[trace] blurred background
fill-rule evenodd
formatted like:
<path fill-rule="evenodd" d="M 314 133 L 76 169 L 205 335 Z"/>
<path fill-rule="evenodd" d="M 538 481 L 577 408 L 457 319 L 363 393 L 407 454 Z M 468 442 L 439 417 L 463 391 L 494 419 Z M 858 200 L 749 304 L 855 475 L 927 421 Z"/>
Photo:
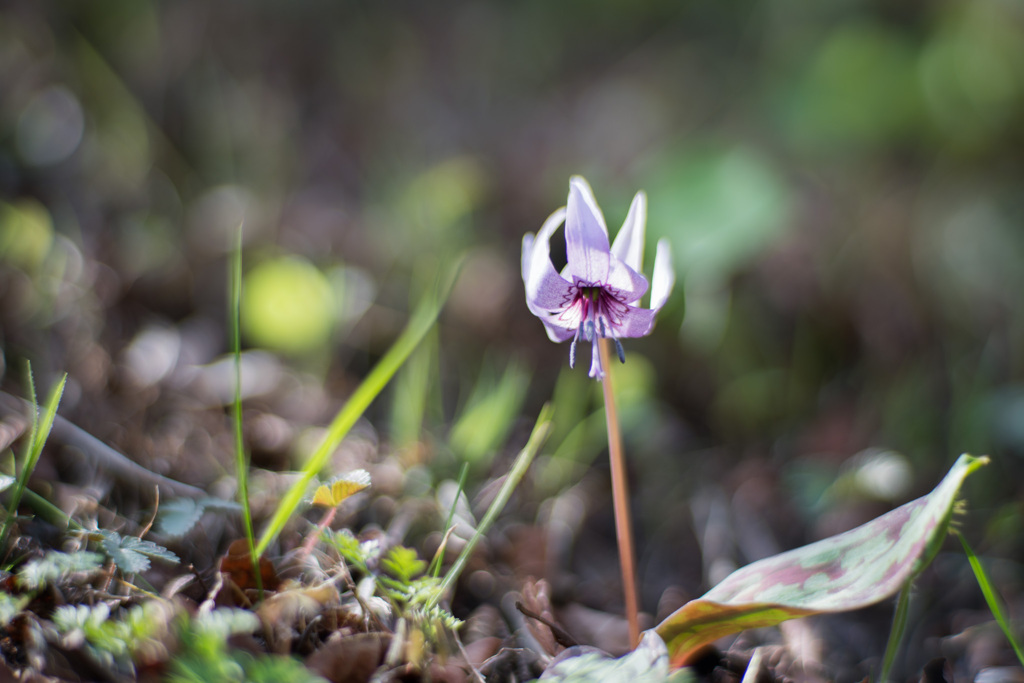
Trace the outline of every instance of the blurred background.
<path fill-rule="evenodd" d="M 970 514 L 961 523 L 1012 604 L 1019 604 L 1024 554 L 1024 307 L 1024 6 L 1011 0 L 674 2 L 543 1 L 512 3 L 198 0 L 7 1 L 0 10 L 0 311 L 6 390 L 23 394 L 23 360 L 31 359 L 41 387 L 70 372 L 62 414 L 156 470 L 205 486 L 230 476 L 231 444 L 221 407 L 228 400 L 227 263 L 239 224 L 244 226 L 243 332 L 247 434 L 257 468 L 287 470 L 399 331 L 418 296 L 461 255 L 463 266 L 440 324 L 353 436 L 371 446 L 344 456 L 394 463 L 394 498 L 433 490 L 471 462 L 471 493 L 505 470 L 543 401 L 556 403 L 556 429 L 518 505 L 523 526 L 568 528 L 574 540 L 561 562 L 573 571 L 574 601 L 614 610 L 618 600 L 599 387 L 580 369 L 567 371 L 568 347 L 552 345 L 526 308 L 518 266 L 522 238 L 565 202 L 570 174 L 588 177 L 614 233 L 638 188 L 649 193 L 648 260 L 658 237 L 670 239 L 679 278 L 652 337 L 626 342 L 627 363 L 616 370 L 634 490 L 645 610 L 660 615 L 752 559 L 849 528 L 931 489 L 961 451 L 992 454 L 994 462 L 966 485 Z M 941 593 L 923 598 L 924 633 L 911 639 L 928 653 L 953 646 L 933 641 L 987 617 L 949 607 L 980 604 L 961 555 L 951 552 L 931 569 Z"/>

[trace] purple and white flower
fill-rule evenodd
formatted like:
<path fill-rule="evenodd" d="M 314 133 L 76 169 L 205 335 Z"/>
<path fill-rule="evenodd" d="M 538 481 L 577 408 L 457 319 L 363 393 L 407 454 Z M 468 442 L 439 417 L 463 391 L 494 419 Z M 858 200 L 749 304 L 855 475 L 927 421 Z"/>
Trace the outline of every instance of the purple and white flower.
<path fill-rule="evenodd" d="M 656 314 L 668 299 L 675 279 L 668 242 L 663 238 L 657 245 L 649 309 L 637 305 L 648 289 L 648 280 L 641 274 L 646 216 L 646 196 L 641 190 L 634 198 L 624 223 L 611 246 L 604 218 L 587 181 L 578 175 L 571 179 L 567 206 L 554 212 L 545 222 L 536 236 L 529 232 L 523 239 L 522 270 L 528 307 L 543 323 L 550 339 L 561 342 L 571 339 L 570 366 L 574 366 L 576 346 L 581 339 L 592 344 L 592 358 L 589 376 L 600 380 L 604 373 L 598 350 L 598 338 L 607 338 L 614 342 L 620 361 L 624 362 L 624 352 L 618 339 L 645 336 L 653 329 Z M 567 265 L 559 274 L 550 260 L 550 241 L 553 233 L 565 222 Z"/>

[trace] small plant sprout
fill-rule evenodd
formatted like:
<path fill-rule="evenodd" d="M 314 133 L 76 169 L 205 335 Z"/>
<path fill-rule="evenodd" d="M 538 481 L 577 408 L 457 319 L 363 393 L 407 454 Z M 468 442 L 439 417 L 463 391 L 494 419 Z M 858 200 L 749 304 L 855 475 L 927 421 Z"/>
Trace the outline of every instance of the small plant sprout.
<path fill-rule="evenodd" d="M 361 468 L 336 477 L 331 481 L 318 487 L 314 493 L 311 501 L 312 505 L 325 508 L 324 514 L 315 531 L 309 535 L 303 545 L 300 556 L 304 558 L 310 554 L 321 535 L 334 520 L 338 507 L 343 502 L 354 494 L 366 489 L 371 485 L 370 474 Z"/>
<path fill-rule="evenodd" d="M 28 481 L 39 459 L 56 417 L 58 407 L 67 379 L 66 373 L 53 388 L 46 404 L 41 407 L 37 405 L 35 388 L 30 364 L 27 369 L 31 411 L 31 430 L 26 443 L 26 455 L 13 483 L 6 478 L 4 489 L 14 485 L 14 489 L 9 501 L 5 518 L 0 533 L 0 551 L 6 549 L 8 538 L 16 517 L 18 507 L 27 490 Z"/>
<path fill-rule="evenodd" d="M 567 207 L 551 214 L 536 236 L 529 232 L 523 239 L 522 268 L 528 308 L 541 320 L 550 339 L 556 342 L 571 341 L 569 356 L 570 368 L 575 365 L 577 343 L 581 340 L 591 343 L 591 361 L 589 376 L 602 381 L 606 408 L 616 530 L 631 646 L 639 644 L 638 610 L 626 471 L 610 375 L 610 341 L 614 346 L 620 362 L 626 362 L 620 338 L 645 336 L 652 330 L 656 315 L 668 299 L 675 278 L 668 242 L 663 239 L 657 245 L 649 309 L 637 305 L 648 290 L 648 280 L 641 274 L 646 218 L 646 196 L 641 190 L 634 198 L 623 226 L 610 247 L 608 233 L 603 215 L 586 180 L 579 176 L 571 178 Z M 564 221 L 567 263 L 561 274 L 556 271 L 550 259 L 550 239 Z"/>

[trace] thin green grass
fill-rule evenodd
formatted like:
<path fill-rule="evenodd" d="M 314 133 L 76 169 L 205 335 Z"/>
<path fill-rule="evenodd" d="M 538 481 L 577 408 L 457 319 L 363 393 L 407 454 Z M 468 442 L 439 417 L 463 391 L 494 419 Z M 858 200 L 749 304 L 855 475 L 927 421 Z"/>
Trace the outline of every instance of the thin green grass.
<path fill-rule="evenodd" d="M 485 514 L 475 532 L 445 576 L 433 598 L 428 602 L 428 608 L 435 606 L 440 600 L 454 585 L 479 541 L 484 537 L 495 520 L 506 504 L 550 433 L 553 410 L 547 403 L 541 411 L 526 446 L 518 454 L 497 495 Z"/>
<path fill-rule="evenodd" d="M 401 335 L 354 392 L 332 421 L 322 441 L 306 462 L 297 480 L 283 497 L 255 549 L 254 556 L 261 556 L 279 534 L 300 505 L 310 483 L 327 463 L 330 457 L 355 423 L 384 388 L 425 336 L 433 327 L 454 278 L 449 278 L 435 294 L 427 296 L 417 307 Z"/>
<path fill-rule="evenodd" d="M 252 518 L 248 490 L 249 459 L 244 447 L 241 390 L 241 362 L 240 313 L 242 290 L 242 242 L 243 234 L 242 225 L 239 225 L 230 264 L 229 325 L 234 363 L 234 390 L 232 411 L 238 494 L 242 506 L 244 527 L 257 588 L 262 600 L 263 590 L 257 555 L 255 551 L 255 535 Z"/>
<path fill-rule="evenodd" d="M 443 562 L 444 549 L 459 500 L 463 494 L 464 489 L 469 470 L 469 462 L 464 462 L 461 467 L 454 499 L 445 523 L 443 529 L 442 542 L 442 546 L 433 559 L 428 572 L 435 578 L 439 577 L 441 566 Z"/>
<path fill-rule="evenodd" d="M 439 343 L 437 329 L 433 328 L 425 337 L 415 352 L 410 357 L 396 378 L 392 392 L 392 405 L 390 421 L 393 444 L 401 449 L 412 446 L 422 439 L 422 433 L 428 408 L 433 403 L 440 404 L 439 397 L 432 395 L 438 374 L 438 349 Z"/>
<path fill-rule="evenodd" d="M 26 449 L 26 456 L 17 475 L 17 480 L 7 508 L 7 514 L 0 532 L 0 548 L 6 549 L 8 539 L 18 507 L 25 492 L 28 481 L 38 461 L 53 424 L 67 379 L 66 372 L 53 389 L 40 416 L 31 368 L 29 364 L 28 369 L 28 385 L 31 408 L 31 429 Z"/>
<path fill-rule="evenodd" d="M 900 591 L 880 674 L 878 680 L 883 683 L 888 680 L 892 667 L 906 628 L 908 618 L 911 589 L 911 584 L 909 581 Z"/>
<path fill-rule="evenodd" d="M 1009 621 L 1006 616 L 1002 601 L 979 559 L 962 534 L 957 534 L 963 546 L 969 562 L 990 610 L 1013 649 L 1020 662 L 1024 667 L 1024 650 L 1014 635 Z"/>

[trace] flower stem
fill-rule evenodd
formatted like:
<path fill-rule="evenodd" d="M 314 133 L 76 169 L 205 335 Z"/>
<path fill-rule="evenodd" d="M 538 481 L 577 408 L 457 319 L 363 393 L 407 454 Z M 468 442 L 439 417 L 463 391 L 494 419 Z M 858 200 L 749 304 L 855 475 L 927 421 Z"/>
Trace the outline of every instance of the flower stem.
<path fill-rule="evenodd" d="M 611 379 L 612 358 L 607 338 L 599 338 L 599 352 L 605 373 L 602 380 L 608 435 L 612 490 L 617 542 L 622 576 L 625 607 L 631 647 L 635 648 L 639 643 L 640 636 L 638 618 L 638 605 L 635 566 L 635 557 L 629 503 L 629 494 L 626 470 L 621 438 Z"/>

